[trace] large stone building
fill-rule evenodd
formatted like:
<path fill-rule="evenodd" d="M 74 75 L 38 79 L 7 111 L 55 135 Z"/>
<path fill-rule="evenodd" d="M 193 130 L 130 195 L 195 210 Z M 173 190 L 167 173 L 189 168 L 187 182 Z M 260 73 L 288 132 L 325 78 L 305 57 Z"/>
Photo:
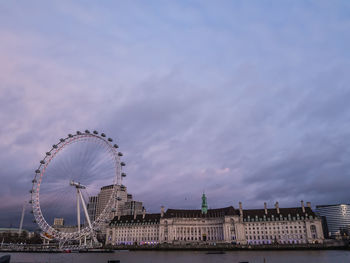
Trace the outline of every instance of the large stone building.
<path fill-rule="evenodd" d="M 106 244 L 111 244 L 115 245 L 124 244 L 129 245 L 137 243 L 138 244 L 155 244 L 159 243 L 159 238 L 160 222 L 161 214 L 146 214 L 145 209 L 142 215 L 133 214 L 135 215 L 116 216 L 111 222 L 107 230 Z"/>
<path fill-rule="evenodd" d="M 207 209 L 206 197 L 203 193 L 201 210 L 189 210 L 169 209 L 165 212 L 162 206 L 160 214 L 146 214 L 144 210 L 143 215 L 125 216 L 116 216 L 111 222 L 107 230 L 106 243 L 114 245 L 123 244 L 144 244 L 171 243 L 175 244 L 188 243 L 219 243 L 252 244 L 256 245 L 263 244 L 291 244 L 322 243 L 324 239 L 321 220 L 315 214 L 312 210 L 309 202 L 305 208 L 303 201 L 301 207 L 289 208 L 280 208 L 277 202 L 274 208 L 267 208 L 265 203 L 264 209 L 244 210 L 239 202 L 239 209 L 235 209 L 231 206 L 217 209 Z"/>

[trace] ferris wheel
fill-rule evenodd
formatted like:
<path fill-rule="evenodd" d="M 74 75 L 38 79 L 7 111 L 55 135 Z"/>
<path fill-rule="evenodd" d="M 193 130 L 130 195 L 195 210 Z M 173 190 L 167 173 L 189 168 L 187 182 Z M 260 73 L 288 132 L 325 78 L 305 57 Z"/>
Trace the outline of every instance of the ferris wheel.
<path fill-rule="evenodd" d="M 32 212 L 39 227 L 50 239 L 59 241 L 61 248 L 65 243 L 72 242 L 81 246 L 84 238 L 86 247 L 86 238 L 90 239 L 91 244 L 98 244 L 96 233 L 100 231 L 117 212 L 118 203 L 121 199 L 118 195 L 118 189 L 123 188 L 122 179 L 126 174 L 122 172 L 122 167 L 126 165 L 121 160 L 122 153 L 118 151 L 118 145 L 113 143 L 113 139 L 108 137 L 103 133 L 87 131 L 83 132 L 78 131 L 74 134 L 70 134 L 66 137 L 59 139 L 58 143 L 54 144 L 41 161 L 39 166 L 35 171 L 35 176 L 32 182 L 31 196 Z M 54 225 L 54 219 L 61 219 L 60 226 Z M 100 194 L 102 188 L 107 188 L 103 195 Z"/>

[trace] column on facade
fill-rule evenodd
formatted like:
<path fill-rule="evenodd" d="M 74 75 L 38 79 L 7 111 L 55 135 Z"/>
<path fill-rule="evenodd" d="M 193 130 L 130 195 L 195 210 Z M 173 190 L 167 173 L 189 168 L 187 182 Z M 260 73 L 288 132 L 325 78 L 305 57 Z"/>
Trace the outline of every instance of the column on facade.
<path fill-rule="evenodd" d="M 229 228 L 226 223 L 224 223 L 222 229 L 223 235 L 223 239 L 226 240 L 228 239 L 229 235 Z"/>

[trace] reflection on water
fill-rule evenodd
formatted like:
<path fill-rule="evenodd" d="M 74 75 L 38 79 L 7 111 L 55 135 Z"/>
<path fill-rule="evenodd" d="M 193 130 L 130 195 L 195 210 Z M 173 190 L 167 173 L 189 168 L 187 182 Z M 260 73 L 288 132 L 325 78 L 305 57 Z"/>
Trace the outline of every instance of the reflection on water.
<path fill-rule="evenodd" d="M 227 263 L 237 263 L 242 261 L 246 261 L 250 263 L 263 263 L 265 258 L 265 263 L 326 263 L 330 262 L 341 263 L 350 262 L 350 251 L 333 250 L 335 251 L 230 251 L 223 254 L 207 254 L 201 251 L 173 251 L 169 252 L 161 251 L 116 251 L 115 253 L 95 254 L 91 253 L 51 254 L 29 253 L 11 253 L 11 263 L 20 262 L 55 263 L 59 262 L 76 263 L 84 262 L 85 263 L 106 263 L 110 260 L 114 259 L 119 259 L 121 263 L 134 263 L 138 262 L 147 263 L 177 263 L 181 262 L 200 263 L 218 262 Z M 5 253 L 0 253 L 1 257 Z"/>

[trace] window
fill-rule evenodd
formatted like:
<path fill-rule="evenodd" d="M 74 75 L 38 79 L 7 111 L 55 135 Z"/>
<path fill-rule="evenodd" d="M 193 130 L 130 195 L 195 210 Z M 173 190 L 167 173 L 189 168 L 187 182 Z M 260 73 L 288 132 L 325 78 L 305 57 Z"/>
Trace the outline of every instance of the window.
<path fill-rule="evenodd" d="M 317 234 L 316 227 L 315 225 L 311 225 L 310 228 L 312 236 L 312 238 L 315 238 L 313 239 L 317 238 Z"/>

